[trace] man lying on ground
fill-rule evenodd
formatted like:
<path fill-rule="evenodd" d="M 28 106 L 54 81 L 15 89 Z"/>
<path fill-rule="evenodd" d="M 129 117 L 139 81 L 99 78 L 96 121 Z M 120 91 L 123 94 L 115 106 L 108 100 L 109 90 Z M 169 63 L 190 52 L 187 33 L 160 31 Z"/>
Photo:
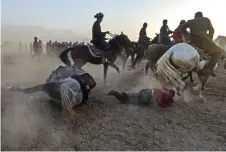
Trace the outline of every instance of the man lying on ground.
<path fill-rule="evenodd" d="M 113 90 L 112 90 L 106 94 L 114 96 L 122 102 L 120 103 L 128 104 L 141 105 L 145 105 L 152 106 L 155 104 L 159 106 L 160 107 L 167 107 L 171 106 L 174 101 L 173 98 L 175 94 L 175 92 L 176 91 L 165 88 L 156 88 L 152 89 L 144 89 L 140 91 L 137 93 L 127 93 L 123 92 L 121 93 L 117 91 Z"/>

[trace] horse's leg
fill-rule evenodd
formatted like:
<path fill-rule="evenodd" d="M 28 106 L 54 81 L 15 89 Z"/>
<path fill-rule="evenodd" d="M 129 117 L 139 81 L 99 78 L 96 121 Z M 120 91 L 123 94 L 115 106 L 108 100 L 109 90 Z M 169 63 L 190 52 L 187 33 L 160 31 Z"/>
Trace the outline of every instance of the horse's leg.
<path fill-rule="evenodd" d="M 148 71 L 150 67 L 151 63 L 151 60 L 148 60 L 147 64 L 146 62 L 145 70 L 145 74 L 148 75 Z"/>
<path fill-rule="evenodd" d="M 176 87 L 177 95 L 184 97 L 182 96 L 184 91 L 185 86 L 185 82 L 179 78 L 177 81 L 176 79 L 177 83 Z"/>
<path fill-rule="evenodd" d="M 192 77 L 192 71 L 190 72 L 188 72 L 187 76 L 183 77 L 182 78 L 183 82 L 184 81 L 189 77 L 190 78 L 190 82 L 194 82 L 193 78 Z"/>
<path fill-rule="evenodd" d="M 192 74 L 192 70 L 190 73 L 189 71 L 190 81 L 190 82 L 194 82 Z"/>
<path fill-rule="evenodd" d="M 199 95 L 198 95 L 202 102 L 206 102 L 206 100 L 204 96 L 202 94 L 203 91 L 202 86 L 203 84 L 200 78 L 199 79 L 198 85 L 192 88 L 192 91 L 198 91 L 199 93 Z"/>
<path fill-rule="evenodd" d="M 115 69 L 119 74 L 120 72 L 120 71 L 118 67 L 119 66 L 114 65 L 116 64 L 112 62 L 108 65 Z"/>
<path fill-rule="evenodd" d="M 126 62 L 129 56 L 127 54 L 126 57 L 123 62 L 123 71 L 125 68 Z"/>
<path fill-rule="evenodd" d="M 141 62 L 143 58 L 142 57 L 138 60 L 137 64 L 139 65 Z"/>
<path fill-rule="evenodd" d="M 108 68 L 109 65 L 106 63 L 103 64 L 104 68 L 104 83 L 107 84 L 106 78 L 107 74 Z"/>
<path fill-rule="evenodd" d="M 135 53 L 132 53 L 131 56 L 131 65 L 133 63 L 135 55 Z"/>
<path fill-rule="evenodd" d="M 119 56 L 122 60 L 123 61 L 123 65 L 122 69 L 124 70 L 125 68 L 126 62 L 129 56 L 127 53 L 125 57 L 123 54 L 120 54 Z"/>

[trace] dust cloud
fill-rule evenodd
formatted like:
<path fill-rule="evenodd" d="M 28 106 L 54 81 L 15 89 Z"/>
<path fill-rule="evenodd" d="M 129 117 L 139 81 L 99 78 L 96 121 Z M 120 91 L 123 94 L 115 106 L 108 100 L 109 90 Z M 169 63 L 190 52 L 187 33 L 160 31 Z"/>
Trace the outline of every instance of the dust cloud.
<path fill-rule="evenodd" d="M 54 124 L 50 121 L 51 117 L 47 111 L 51 111 L 48 104 L 48 97 L 43 93 L 38 93 L 28 94 L 17 92 L 10 92 L 5 88 L 8 86 L 28 87 L 39 84 L 44 83 L 47 77 L 51 74 L 52 70 L 55 70 L 59 65 L 63 65 L 57 57 L 52 57 L 42 56 L 39 58 L 32 58 L 29 53 L 21 52 L 20 53 L 16 52 L 4 51 L 1 58 L 2 62 L 2 101 L 2 148 L 11 150 L 20 149 L 22 150 L 33 146 L 37 146 L 37 141 L 44 136 L 46 145 L 60 144 L 61 142 L 65 140 L 65 132 L 61 130 L 65 130 L 69 127 L 61 124 Z M 101 91 L 106 92 L 112 89 L 128 92 L 137 92 L 141 89 L 155 87 L 150 82 L 148 76 L 144 76 L 144 74 L 140 69 L 135 71 L 128 71 L 127 68 L 119 74 L 113 69 L 109 67 L 107 79 L 108 83 L 107 85 L 103 84 L 103 66 L 87 64 L 83 67 L 87 71 L 94 77 Z M 116 61 L 120 68 L 122 63 L 120 59 Z M 137 109 L 129 107 L 128 111 L 133 111 Z M 58 119 L 62 119 L 62 117 L 59 110 Z M 62 128 L 60 130 L 53 129 L 55 128 Z M 41 147 L 45 149 L 45 145 Z M 128 80 L 130 84 L 128 87 Z"/>

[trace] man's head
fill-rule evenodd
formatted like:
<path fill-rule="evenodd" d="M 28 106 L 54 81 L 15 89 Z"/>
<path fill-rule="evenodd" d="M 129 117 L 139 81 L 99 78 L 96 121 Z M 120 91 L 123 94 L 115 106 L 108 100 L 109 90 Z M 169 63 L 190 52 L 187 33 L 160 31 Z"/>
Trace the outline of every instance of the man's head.
<path fill-rule="evenodd" d="M 34 37 L 34 41 L 37 41 L 39 39 L 36 37 Z"/>
<path fill-rule="evenodd" d="M 163 25 L 167 25 L 168 21 L 169 20 L 165 19 L 163 21 Z"/>
<path fill-rule="evenodd" d="M 146 28 L 147 28 L 148 24 L 145 22 L 144 24 L 143 22 L 143 27 Z"/>
<path fill-rule="evenodd" d="M 99 12 L 101 13 L 96 13 L 98 14 L 94 15 L 94 19 L 95 17 L 100 23 L 102 21 L 104 16 L 103 13 Z"/>
<path fill-rule="evenodd" d="M 195 15 L 194 19 L 195 18 L 203 17 L 203 13 L 199 11 L 200 12 L 196 12 Z"/>

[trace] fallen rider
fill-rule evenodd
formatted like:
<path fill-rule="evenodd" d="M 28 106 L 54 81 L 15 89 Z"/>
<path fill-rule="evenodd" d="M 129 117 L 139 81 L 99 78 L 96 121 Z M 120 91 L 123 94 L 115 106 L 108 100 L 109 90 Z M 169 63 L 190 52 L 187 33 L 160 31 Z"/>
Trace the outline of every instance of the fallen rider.
<path fill-rule="evenodd" d="M 122 102 L 120 103 L 128 104 L 141 105 L 145 105 L 152 106 L 155 104 L 159 106 L 160 107 L 167 107 L 171 106 L 174 101 L 173 98 L 175 94 L 175 92 L 176 91 L 165 88 L 156 88 L 152 89 L 144 89 L 140 91 L 137 93 L 127 93 L 123 92 L 121 93 L 117 91 L 113 90 L 112 90 L 106 94 L 114 96 Z"/>
<path fill-rule="evenodd" d="M 96 83 L 92 76 L 82 70 L 69 68 L 67 67 L 59 66 L 56 70 L 55 69 L 46 81 L 46 83 L 27 88 L 21 88 L 11 87 L 10 90 L 13 91 L 18 91 L 27 93 L 31 93 L 39 91 L 43 91 L 47 93 L 50 98 L 54 101 L 62 105 L 62 111 L 64 115 L 64 110 L 68 110 L 72 119 L 74 119 L 74 116 L 73 107 L 77 106 L 88 100 L 88 93 L 89 95 L 91 89 L 93 89 L 96 85 Z"/>

